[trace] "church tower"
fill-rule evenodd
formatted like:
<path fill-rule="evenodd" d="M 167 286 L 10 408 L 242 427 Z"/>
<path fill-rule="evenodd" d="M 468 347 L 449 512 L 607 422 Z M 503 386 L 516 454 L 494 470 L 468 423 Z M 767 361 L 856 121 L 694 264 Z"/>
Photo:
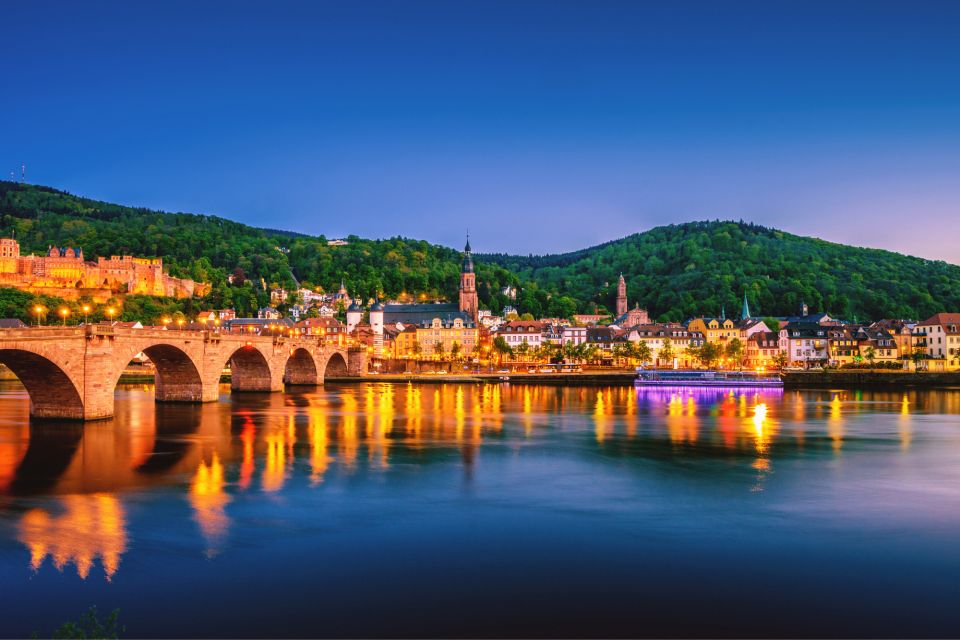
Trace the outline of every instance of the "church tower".
<path fill-rule="evenodd" d="M 459 307 L 460 311 L 469 315 L 473 322 L 477 323 L 478 313 L 478 299 L 472 254 L 468 235 L 465 247 L 460 277 L 459 294 Z"/>
<path fill-rule="evenodd" d="M 619 278 L 617 290 L 616 313 L 616 317 L 619 317 L 627 313 L 628 307 L 626 285 L 622 272 Z"/>

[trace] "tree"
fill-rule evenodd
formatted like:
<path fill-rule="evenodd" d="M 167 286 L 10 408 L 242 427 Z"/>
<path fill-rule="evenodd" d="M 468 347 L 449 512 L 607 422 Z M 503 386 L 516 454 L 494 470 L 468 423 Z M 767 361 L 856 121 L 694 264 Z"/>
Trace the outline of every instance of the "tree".
<path fill-rule="evenodd" d="M 743 343 L 738 338 L 734 337 L 727 344 L 724 350 L 724 355 L 736 365 L 738 369 L 742 367 L 742 363 L 744 354 L 744 350 Z"/>
<path fill-rule="evenodd" d="M 451 345 L 450 352 L 451 357 L 454 361 L 458 361 L 460 357 L 461 353 L 461 346 L 458 341 L 454 341 Z"/>
<path fill-rule="evenodd" d="M 684 350 L 684 356 L 691 362 L 699 361 L 700 357 L 700 347 L 690 344 Z"/>
<path fill-rule="evenodd" d="M 866 359 L 872 368 L 876 357 L 875 348 L 871 345 L 866 348 L 864 354 L 865 359 Z"/>
<path fill-rule="evenodd" d="M 777 354 L 773 358 L 773 363 L 778 369 L 782 371 L 786 367 L 788 363 L 788 357 L 786 351 L 778 350 Z"/>
<path fill-rule="evenodd" d="M 647 364 L 652 358 L 652 353 L 648 344 L 644 341 L 640 341 L 633 344 L 633 356 L 642 364 Z"/>
<path fill-rule="evenodd" d="M 502 365 L 503 357 L 506 355 L 512 355 L 512 349 L 503 336 L 497 336 L 493 341 L 492 345 L 493 349 L 498 355 L 498 365 Z"/>
<path fill-rule="evenodd" d="M 440 341 L 436 341 L 434 344 L 434 353 L 438 359 L 442 361 L 445 355 L 445 351 L 443 343 Z"/>
<path fill-rule="evenodd" d="M 661 363 L 666 362 L 672 367 L 674 358 L 675 356 L 671 340 L 667 337 L 664 341 L 663 345 L 659 350 L 658 355 L 658 359 Z"/>
<path fill-rule="evenodd" d="M 414 341 L 412 345 L 411 350 L 414 356 L 420 356 L 423 350 L 423 348 L 419 341 Z"/>
<path fill-rule="evenodd" d="M 710 369 L 719 359 L 723 352 L 723 347 L 717 343 L 705 342 L 698 350 L 697 356 L 699 360 L 705 368 Z"/>
<path fill-rule="evenodd" d="M 523 361 L 528 354 L 530 350 L 530 346 L 525 338 L 517 347 L 515 352 Z"/>
<path fill-rule="evenodd" d="M 616 359 L 629 361 L 633 356 L 632 344 L 628 341 L 615 343 L 612 349 L 612 354 Z"/>
<path fill-rule="evenodd" d="M 920 370 L 920 365 L 927 357 L 926 349 L 921 346 L 915 346 L 909 356 L 913 362 L 916 370 Z"/>
<path fill-rule="evenodd" d="M 602 348 L 594 343 L 590 345 L 585 345 L 584 359 L 588 362 L 598 362 L 602 361 L 604 352 Z"/>

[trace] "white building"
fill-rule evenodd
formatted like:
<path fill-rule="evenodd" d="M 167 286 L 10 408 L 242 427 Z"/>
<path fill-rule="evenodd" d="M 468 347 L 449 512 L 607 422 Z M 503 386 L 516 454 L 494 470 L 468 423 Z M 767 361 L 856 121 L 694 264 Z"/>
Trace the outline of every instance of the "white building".
<path fill-rule="evenodd" d="M 780 330 L 781 346 L 786 339 L 787 355 L 790 363 L 795 366 L 808 366 L 827 363 L 830 359 L 830 344 L 828 334 L 828 327 L 812 322 L 792 322 Z"/>

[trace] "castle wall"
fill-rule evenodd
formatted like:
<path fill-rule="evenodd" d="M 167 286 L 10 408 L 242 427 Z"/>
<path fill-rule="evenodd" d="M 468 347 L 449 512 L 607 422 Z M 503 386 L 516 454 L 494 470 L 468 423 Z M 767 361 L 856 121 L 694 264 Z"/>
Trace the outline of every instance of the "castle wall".
<path fill-rule="evenodd" d="M 43 256 L 20 256 L 18 243 L 12 239 L 0 239 L 0 286 L 8 286 L 71 299 L 75 299 L 81 295 L 91 295 L 90 290 L 105 292 L 106 296 L 93 296 L 107 298 L 114 292 L 176 297 L 189 297 L 195 294 L 202 295 L 209 291 L 209 285 L 186 279 L 173 278 L 163 272 L 162 258 L 137 258 L 130 256 L 113 256 L 109 258 L 99 258 L 96 263 L 84 261 L 80 250 L 51 248 L 48 254 Z"/>

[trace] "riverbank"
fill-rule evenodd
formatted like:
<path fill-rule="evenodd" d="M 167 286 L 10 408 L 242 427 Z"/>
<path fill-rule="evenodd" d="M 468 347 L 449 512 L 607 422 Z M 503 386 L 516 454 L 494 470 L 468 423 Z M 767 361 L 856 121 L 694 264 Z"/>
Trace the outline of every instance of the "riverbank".
<path fill-rule="evenodd" d="M 918 388 L 934 389 L 960 387 L 960 372 L 913 372 L 878 370 L 827 370 L 817 371 L 787 372 L 783 375 L 784 387 L 789 388 Z"/>
<path fill-rule="evenodd" d="M 636 377 L 635 371 L 592 371 L 577 373 L 534 374 L 522 373 L 501 374 L 493 373 L 451 374 L 438 375 L 434 374 L 383 374 L 360 377 L 328 377 L 326 381 L 340 383 L 373 382 L 413 382 L 421 384 L 470 383 L 493 383 L 508 382 L 512 384 L 526 384 L 570 386 L 615 385 L 631 385 Z"/>

